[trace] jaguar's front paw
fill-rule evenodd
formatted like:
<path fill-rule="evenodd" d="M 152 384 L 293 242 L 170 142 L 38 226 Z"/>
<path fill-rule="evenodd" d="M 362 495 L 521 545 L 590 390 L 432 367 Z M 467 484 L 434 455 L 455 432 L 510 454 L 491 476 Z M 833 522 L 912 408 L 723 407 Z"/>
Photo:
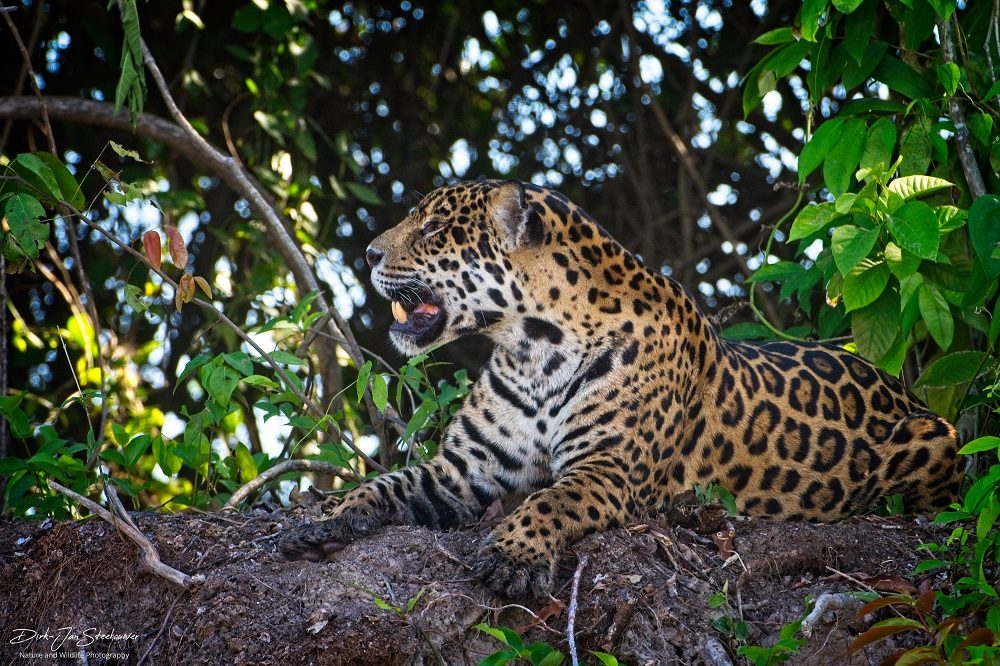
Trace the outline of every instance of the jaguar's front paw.
<path fill-rule="evenodd" d="M 286 530 L 278 542 L 278 548 L 287 559 L 303 559 L 314 562 L 324 561 L 357 538 L 370 534 L 380 527 L 381 521 L 372 509 L 354 507 L 345 507 L 341 512 L 330 518 Z"/>
<path fill-rule="evenodd" d="M 546 597 L 550 592 L 552 583 L 554 564 L 540 555 L 526 556 L 519 555 L 516 551 L 527 549 L 517 548 L 516 544 L 503 546 L 497 543 L 489 543 L 480 553 L 480 558 L 475 568 L 476 574 L 496 593 L 509 599 L 535 600 Z"/>

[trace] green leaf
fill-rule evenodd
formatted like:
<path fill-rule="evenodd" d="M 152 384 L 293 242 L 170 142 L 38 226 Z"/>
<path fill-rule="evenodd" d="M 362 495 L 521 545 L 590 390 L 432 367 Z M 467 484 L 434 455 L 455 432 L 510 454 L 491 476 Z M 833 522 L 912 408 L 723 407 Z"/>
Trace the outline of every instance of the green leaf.
<path fill-rule="evenodd" d="M 388 402 L 388 386 L 384 376 L 379 373 L 372 374 L 372 399 L 377 409 L 381 412 L 385 410 Z"/>
<path fill-rule="evenodd" d="M 845 121 L 839 141 L 832 147 L 823 162 L 823 170 L 824 180 L 828 188 L 834 196 L 839 196 L 850 188 L 861 157 L 864 149 L 866 128 L 865 121 L 860 118 L 851 118 Z"/>
<path fill-rule="evenodd" d="M 62 199 L 62 192 L 55 175 L 49 166 L 42 161 L 39 157 L 31 153 L 22 153 L 16 157 L 11 166 L 16 173 L 36 187 L 52 201 L 58 201 Z"/>
<path fill-rule="evenodd" d="M 245 483 L 255 478 L 258 474 L 258 468 L 249 450 L 245 444 L 241 442 L 237 444 L 234 454 L 239 468 L 241 481 Z"/>
<path fill-rule="evenodd" d="M 62 199 L 78 210 L 82 210 L 86 204 L 84 195 L 75 177 L 71 174 L 66 165 L 56 156 L 47 152 L 37 152 L 33 154 L 48 166 L 58 183 Z"/>
<path fill-rule="evenodd" d="M 749 71 L 743 81 L 744 89 L 742 99 L 744 115 L 748 116 L 760 103 L 763 94 L 758 87 L 762 72 L 771 71 L 776 79 L 785 76 L 796 68 L 813 48 L 814 44 L 800 39 L 780 46 L 775 49 Z"/>
<path fill-rule="evenodd" d="M 827 5 L 827 0 L 803 0 L 803 2 L 800 16 L 801 20 L 801 33 L 804 40 L 812 42 L 816 41 L 816 34 L 819 28 L 819 21 L 825 10 Z"/>
<path fill-rule="evenodd" d="M 253 364 L 248 354 L 244 352 L 240 351 L 223 354 L 223 360 L 238 372 L 245 377 L 250 376 L 253 372 Z"/>
<path fill-rule="evenodd" d="M 885 57 L 890 45 L 883 41 L 875 41 L 866 45 L 860 59 L 853 63 L 849 61 L 844 68 L 842 76 L 842 81 L 846 89 L 851 90 L 869 79 Z M 841 106 L 841 116 L 844 109 L 850 102 Z"/>
<path fill-rule="evenodd" d="M 253 374 L 244 378 L 243 381 L 248 385 L 268 389 L 276 389 L 280 387 L 275 381 L 265 376 L 257 374 Z"/>
<path fill-rule="evenodd" d="M 369 360 L 365 362 L 363 366 L 359 370 L 358 378 L 356 384 L 357 400 L 360 402 L 363 398 L 365 390 L 367 386 L 372 367 L 372 361 Z"/>
<path fill-rule="evenodd" d="M 130 436 L 123 426 L 117 423 L 112 423 L 111 426 L 112 434 L 115 441 L 119 446 L 123 447 L 128 443 Z"/>
<path fill-rule="evenodd" d="M 126 302 L 137 314 L 145 312 L 149 309 L 149 304 L 143 295 L 142 289 L 136 285 L 126 284 L 124 288 L 124 295 Z"/>
<path fill-rule="evenodd" d="M 798 158 L 798 165 L 799 183 L 803 182 L 823 161 L 839 140 L 843 130 L 844 122 L 843 118 L 834 118 L 823 123 L 804 146 Z"/>
<path fill-rule="evenodd" d="M 899 170 L 902 175 L 922 175 L 927 172 L 931 159 L 931 141 L 928 128 L 921 122 L 912 126 L 905 131 L 901 140 L 900 153 L 901 160 Z"/>
<path fill-rule="evenodd" d="M 844 41 L 846 49 L 857 65 L 864 61 L 864 54 L 873 32 L 875 15 L 879 3 L 874 0 L 867 0 L 864 2 L 850 3 L 856 6 L 851 12 L 844 12 L 849 14 L 845 22 Z M 874 62 L 871 67 L 876 66 L 878 62 Z M 837 6 L 837 1 L 833 4 Z"/>
<path fill-rule="evenodd" d="M 988 333 L 988 345 L 992 347 L 1000 337 L 1000 299 L 995 303 L 994 307 Z"/>
<path fill-rule="evenodd" d="M 425 399 L 415 411 L 407 424 L 403 439 L 407 441 L 426 424 L 429 418 L 437 408 L 437 403 L 431 399 Z"/>
<path fill-rule="evenodd" d="M 113 462 L 124 468 L 127 468 L 123 454 L 118 449 L 106 449 L 100 452 L 100 458 Z"/>
<path fill-rule="evenodd" d="M 888 266 L 884 261 L 876 261 L 866 259 L 861 262 L 844 277 L 842 292 L 845 310 L 850 312 L 866 306 L 874 302 L 884 291 L 891 273 Z"/>
<path fill-rule="evenodd" d="M 866 258 L 874 246 L 879 236 L 879 229 L 865 229 L 852 225 L 842 225 L 833 230 L 831 248 L 838 270 L 846 276 L 862 259 Z"/>
<path fill-rule="evenodd" d="M 957 89 L 960 79 L 961 74 L 957 65 L 950 62 L 938 64 L 936 69 L 937 79 L 943 88 L 947 96 L 953 96 Z"/>
<path fill-rule="evenodd" d="M 924 78 L 921 73 L 908 64 L 893 56 L 887 56 L 882 59 L 874 73 L 875 78 L 884 83 L 891 89 L 911 99 L 929 98 L 934 96 L 933 89 Z"/>
<path fill-rule="evenodd" d="M 992 436 L 983 436 L 969 442 L 959 450 L 959 453 L 965 455 L 971 455 L 982 452 L 1000 449 L 1000 437 Z"/>
<path fill-rule="evenodd" d="M 146 91 L 145 72 L 141 48 L 141 39 L 139 22 L 135 0 L 120 0 L 124 36 L 120 66 L 121 75 L 116 89 L 115 106 L 116 114 L 126 103 L 129 109 L 131 122 L 134 127 L 138 113 L 142 112 Z"/>
<path fill-rule="evenodd" d="M 109 141 L 109 145 L 116 154 L 120 157 L 129 157 L 140 162 L 144 162 L 137 151 L 123 147 L 122 145 L 114 141 Z"/>
<path fill-rule="evenodd" d="M 954 323 L 949 303 L 937 288 L 926 281 L 921 287 L 918 298 L 920 313 L 929 332 L 942 350 L 947 350 L 952 342 L 954 331 Z"/>
<path fill-rule="evenodd" d="M 885 356 L 892 348 L 900 331 L 899 318 L 899 301 L 898 294 L 891 290 L 886 290 L 876 301 L 863 308 L 853 312 L 851 328 L 859 353 L 866 358 L 874 362 Z"/>
<path fill-rule="evenodd" d="M 274 350 L 268 354 L 272 361 L 290 366 L 301 366 L 306 365 L 306 361 L 292 353 L 282 350 Z"/>
<path fill-rule="evenodd" d="M 791 27 L 782 27 L 766 32 L 755 39 L 750 43 L 772 46 L 792 42 L 796 40 L 794 32 Z"/>
<path fill-rule="evenodd" d="M 880 164 L 887 166 L 891 164 L 897 136 L 897 130 L 895 124 L 887 118 L 879 118 L 867 131 L 864 147 L 859 163 L 860 168 L 872 168 Z"/>
<path fill-rule="evenodd" d="M 152 441 L 152 437 L 147 434 L 140 434 L 134 438 L 124 447 L 124 459 L 128 468 L 132 468 L 146 452 Z"/>
<path fill-rule="evenodd" d="M 343 183 L 353 196 L 362 202 L 373 205 L 382 205 L 382 201 L 374 190 L 367 186 L 359 183 L 350 182 Z"/>
<path fill-rule="evenodd" d="M 969 209 L 968 226 L 970 238 L 979 260 L 989 276 L 994 279 L 1000 276 L 1000 259 L 994 258 L 993 253 L 1000 243 L 1000 196 L 993 194 L 988 194 L 978 198 Z"/>
<path fill-rule="evenodd" d="M 800 211 L 793 222 L 789 235 L 788 242 L 799 240 L 811 236 L 824 228 L 839 217 L 833 203 L 823 203 L 806 206 Z"/>
<path fill-rule="evenodd" d="M 890 218 L 888 225 L 890 231 L 898 244 L 903 248 L 924 259 L 934 260 L 937 256 L 940 240 L 940 231 L 934 211 L 925 203 L 921 201 L 910 201 L 898 209 Z"/>
<path fill-rule="evenodd" d="M 7 199 L 4 209 L 11 237 L 20 253 L 32 260 L 39 256 L 39 251 L 48 239 L 50 229 L 49 225 L 40 221 L 45 215 L 44 209 L 36 199 L 28 194 L 16 194 Z"/>
<path fill-rule="evenodd" d="M 888 242 L 883 251 L 883 255 L 893 274 L 900 280 L 901 280 L 915 273 L 920 264 L 920 259 L 913 254 L 904 250 L 894 243 Z"/>
<path fill-rule="evenodd" d="M 181 461 L 171 450 L 171 448 L 160 434 L 153 439 L 153 452 L 154 458 L 164 474 L 168 476 L 172 476 L 180 470 L 181 465 Z"/>
<path fill-rule="evenodd" d="M 188 362 L 178 377 L 176 384 L 179 385 L 190 375 L 211 360 L 211 356 L 205 354 L 201 354 L 188 361 Z"/>
<path fill-rule="evenodd" d="M 914 384 L 914 388 L 928 387 L 933 388 L 945 388 L 965 383 L 971 381 L 981 374 L 988 372 L 998 364 L 997 359 L 989 357 L 985 352 L 975 351 L 959 351 L 942 356 L 927 366 Z"/>
<path fill-rule="evenodd" d="M 765 325 L 754 322 L 741 322 L 724 328 L 720 333 L 724 339 L 736 341 L 760 339 L 769 339 L 774 337 L 773 333 Z"/>
<path fill-rule="evenodd" d="M 596 651 L 591 651 L 591 654 L 598 658 L 603 666 L 619 666 L 619 662 L 615 656 L 608 653 Z"/>
<path fill-rule="evenodd" d="M 953 183 L 943 179 L 925 175 L 912 175 L 894 179 L 888 184 L 887 189 L 901 196 L 904 200 L 908 200 L 930 192 L 953 187 Z"/>
<path fill-rule="evenodd" d="M 240 378 L 237 372 L 232 367 L 224 366 L 213 368 L 209 373 L 205 388 L 208 393 L 219 405 L 224 406 L 229 404 L 231 396 L 237 385 Z"/>
<path fill-rule="evenodd" d="M 850 14 L 856 10 L 862 3 L 862 0 L 833 0 L 833 6 L 839 11 L 845 14 Z"/>
<path fill-rule="evenodd" d="M 10 475 L 15 472 L 27 469 L 28 467 L 27 463 L 22 459 L 14 457 L 8 457 L 4 458 L 0 458 L 0 475 Z"/>
<path fill-rule="evenodd" d="M 992 117 L 984 113 L 974 113 L 967 116 L 967 123 L 970 134 L 981 144 L 985 147 L 989 148 L 993 142 L 992 139 L 994 126 Z"/>
<path fill-rule="evenodd" d="M 956 4 L 955 0 L 927 0 L 934 9 L 937 15 L 941 17 L 943 20 L 948 21 L 956 8 Z"/>
<path fill-rule="evenodd" d="M 924 572 L 931 571 L 951 566 L 951 563 L 947 561 L 936 559 L 922 561 L 912 570 L 912 575 L 917 575 Z"/>

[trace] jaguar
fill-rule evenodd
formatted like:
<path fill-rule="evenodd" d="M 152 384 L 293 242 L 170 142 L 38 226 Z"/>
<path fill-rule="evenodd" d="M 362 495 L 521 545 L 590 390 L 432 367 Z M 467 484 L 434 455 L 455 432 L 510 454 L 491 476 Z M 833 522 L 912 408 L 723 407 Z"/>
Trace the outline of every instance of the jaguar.
<path fill-rule="evenodd" d="M 374 288 L 392 304 L 391 340 L 402 353 L 413 355 L 473 333 L 484 333 L 495 343 L 491 357 L 443 435 L 439 452 L 427 462 L 382 475 L 351 490 L 326 518 L 285 531 L 278 546 L 287 557 L 319 561 L 332 558 L 350 542 L 389 524 L 415 524 L 443 530 L 476 521 L 497 499 L 515 504 L 485 540 L 474 569 L 494 591 L 511 598 L 541 598 L 550 592 L 561 552 L 584 535 L 628 524 L 644 511 L 666 509 L 673 497 L 694 486 L 716 484 L 734 493 L 740 512 L 790 520 L 834 521 L 868 509 L 885 496 L 899 494 L 915 511 L 936 511 L 950 504 L 960 482 L 955 428 L 929 410 L 896 379 L 843 348 L 812 342 L 740 342 L 723 340 L 679 282 L 646 267 L 579 207 L 558 192 L 523 182 L 480 180 L 440 188 L 425 196 L 401 223 L 374 239 L 366 253 Z"/>

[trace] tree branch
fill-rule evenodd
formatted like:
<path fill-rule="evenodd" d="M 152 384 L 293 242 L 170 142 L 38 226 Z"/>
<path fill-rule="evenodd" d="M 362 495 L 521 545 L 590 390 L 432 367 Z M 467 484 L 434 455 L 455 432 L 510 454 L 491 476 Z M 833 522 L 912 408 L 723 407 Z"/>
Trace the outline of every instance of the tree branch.
<path fill-rule="evenodd" d="M 112 104 L 71 97 L 54 97 L 45 98 L 49 116 L 58 120 L 99 126 L 136 134 L 159 142 L 177 151 L 193 163 L 218 176 L 239 195 L 247 199 L 254 211 L 265 223 L 265 232 L 269 241 L 275 246 L 292 271 L 297 283 L 305 286 L 307 291 L 315 291 L 320 308 L 329 313 L 336 325 L 330 326 L 332 340 L 342 344 L 358 367 L 364 364 L 363 353 L 343 319 L 336 310 L 329 307 L 308 264 L 260 188 L 253 176 L 240 167 L 231 157 L 226 156 L 206 142 L 195 132 L 196 139 L 178 125 L 155 114 L 142 113 L 137 116 L 134 129 L 126 110 L 116 113 Z M 0 97 L 0 117 L 21 118 L 35 118 L 40 112 L 39 100 L 29 96 Z M 364 456 L 369 466 L 381 472 L 387 471 L 368 456 Z M 387 407 L 386 414 L 395 424 L 395 412 Z M 256 194 L 256 204 L 246 193 L 248 187 Z M 122 247 L 142 259 L 130 246 Z M 381 426 L 383 419 L 377 416 L 373 423 Z M 201 144 L 208 145 L 207 150 L 201 148 Z M 370 412 L 377 412 L 372 404 Z"/>
<path fill-rule="evenodd" d="M 237 159 L 227 155 L 206 141 L 194 128 L 179 109 L 151 52 L 144 40 L 140 40 L 144 63 L 151 74 L 162 97 L 175 121 L 196 146 L 199 152 L 210 155 L 221 170 L 232 175 L 234 189 L 247 200 L 253 210 L 263 221 L 279 251 L 288 264 L 298 284 L 308 293 L 316 293 L 316 303 L 322 311 L 332 315 L 332 320 L 328 323 L 334 334 L 340 336 L 342 344 L 357 367 L 361 367 L 365 361 L 363 354 L 347 323 L 335 308 L 330 305 L 316 278 L 314 273 L 277 212 L 277 206 L 265 193 L 264 188 L 249 173 Z M 372 426 L 387 446 L 387 434 L 384 421 L 367 391 L 364 397 Z"/>
<path fill-rule="evenodd" d="M 308 471 L 331 475 L 348 480 L 355 480 L 344 472 L 344 468 L 327 462 L 312 460 L 297 459 L 284 461 L 266 470 L 236 490 L 225 504 L 222 509 L 235 509 L 237 505 L 268 482 L 287 472 L 296 471 Z"/>
<path fill-rule="evenodd" d="M 948 98 L 949 115 L 955 127 L 955 137 L 959 159 L 973 198 L 979 198 L 987 193 L 984 181 L 973 151 L 970 140 L 969 133 L 961 103 L 957 97 L 952 96 Z M 938 18 L 937 23 L 938 31 L 945 63 L 957 64 L 951 23 Z"/>

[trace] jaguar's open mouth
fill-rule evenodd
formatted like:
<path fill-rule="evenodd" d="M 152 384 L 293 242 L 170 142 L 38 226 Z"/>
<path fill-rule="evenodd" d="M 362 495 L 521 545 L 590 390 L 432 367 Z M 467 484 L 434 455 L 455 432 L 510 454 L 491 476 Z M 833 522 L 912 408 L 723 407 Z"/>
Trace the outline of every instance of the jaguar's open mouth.
<path fill-rule="evenodd" d="M 390 334 L 406 338 L 410 342 L 419 346 L 424 346 L 430 344 L 440 335 L 446 319 L 443 307 L 433 302 L 433 296 L 428 293 L 414 293 L 411 289 L 404 292 L 396 291 L 390 294 L 392 301 L 391 307 L 394 320 L 390 327 Z"/>

